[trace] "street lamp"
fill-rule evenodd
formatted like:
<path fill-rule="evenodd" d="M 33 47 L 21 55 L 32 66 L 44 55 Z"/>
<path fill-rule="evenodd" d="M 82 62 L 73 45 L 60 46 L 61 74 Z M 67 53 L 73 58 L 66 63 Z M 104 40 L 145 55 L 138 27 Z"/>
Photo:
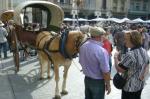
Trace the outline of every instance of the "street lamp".
<path fill-rule="evenodd" d="M 101 15 L 101 11 L 95 11 L 95 15 L 98 19 Z"/>

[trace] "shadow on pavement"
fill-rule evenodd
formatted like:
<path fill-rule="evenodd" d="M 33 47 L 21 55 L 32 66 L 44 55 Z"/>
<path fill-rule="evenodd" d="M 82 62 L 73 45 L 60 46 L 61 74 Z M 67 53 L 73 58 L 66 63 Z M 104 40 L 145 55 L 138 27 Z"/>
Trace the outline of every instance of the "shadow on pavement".
<path fill-rule="evenodd" d="M 43 80 L 39 80 L 39 68 L 35 68 L 24 74 L 23 73 L 19 74 L 8 74 L 8 79 L 9 77 L 10 82 L 15 98 L 16 99 L 34 99 L 33 94 L 31 94 L 35 92 L 33 91 L 39 90 L 47 84 L 48 84 L 50 80 L 48 79 Z"/>

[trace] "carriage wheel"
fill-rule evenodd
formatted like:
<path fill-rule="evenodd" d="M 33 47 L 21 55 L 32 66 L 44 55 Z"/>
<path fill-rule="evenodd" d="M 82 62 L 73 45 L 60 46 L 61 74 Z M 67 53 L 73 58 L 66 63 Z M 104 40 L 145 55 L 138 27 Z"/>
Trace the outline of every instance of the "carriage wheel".
<path fill-rule="evenodd" d="M 19 65 L 20 67 L 19 60 L 19 50 L 18 46 L 17 37 L 15 33 L 13 33 L 12 38 L 12 43 L 13 55 L 15 67 L 16 67 L 15 72 L 17 73 L 19 70 Z"/>

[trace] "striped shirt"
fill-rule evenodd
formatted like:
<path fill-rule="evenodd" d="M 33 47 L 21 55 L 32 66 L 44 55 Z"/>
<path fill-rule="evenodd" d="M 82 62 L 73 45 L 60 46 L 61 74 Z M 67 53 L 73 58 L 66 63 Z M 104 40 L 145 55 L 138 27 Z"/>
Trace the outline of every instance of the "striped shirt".
<path fill-rule="evenodd" d="M 85 75 L 85 76 L 95 79 L 104 79 L 102 73 L 106 73 L 109 72 L 110 68 L 109 67 L 109 56 L 107 51 L 102 47 L 102 43 L 99 42 L 94 40 L 89 39 L 89 40 L 84 43 L 80 48 L 79 57 L 79 63 L 81 64 L 83 71 L 83 72 Z"/>
<path fill-rule="evenodd" d="M 119 66 L 123 68 L 128 70 L 128 77 L 129 79 L 123 89 L 124 91 L 131 92 L 135 92 L 140 90 L 144 88 L 145 80 L 142 80 L 142 82 L 139 78 L 140 73 L 141 73 L 144 66 L 148 66 L 149 65 L 145 65 L 149 63 L 149 57 L 147 51 L 141 47 L 137 47 L 139 48 L 134 48 L 130 50 L 132 51 L 127 52 L 120 63 L 119 62 Z"/>

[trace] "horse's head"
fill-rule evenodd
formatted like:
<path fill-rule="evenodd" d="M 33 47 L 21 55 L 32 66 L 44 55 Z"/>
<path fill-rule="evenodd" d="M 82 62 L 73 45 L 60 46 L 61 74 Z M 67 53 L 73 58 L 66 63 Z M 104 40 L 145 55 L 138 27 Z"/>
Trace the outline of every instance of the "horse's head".
<path fill-rule="evenodd" d="M 66 50 L 70 56 L 72 56 L 78 53 L 79 52 L 79 48 L 82 42 L 85 35 L 81 32 L 79 31 L 69 31 L 68 36 L 67 42 L 66 45 Z"/>

